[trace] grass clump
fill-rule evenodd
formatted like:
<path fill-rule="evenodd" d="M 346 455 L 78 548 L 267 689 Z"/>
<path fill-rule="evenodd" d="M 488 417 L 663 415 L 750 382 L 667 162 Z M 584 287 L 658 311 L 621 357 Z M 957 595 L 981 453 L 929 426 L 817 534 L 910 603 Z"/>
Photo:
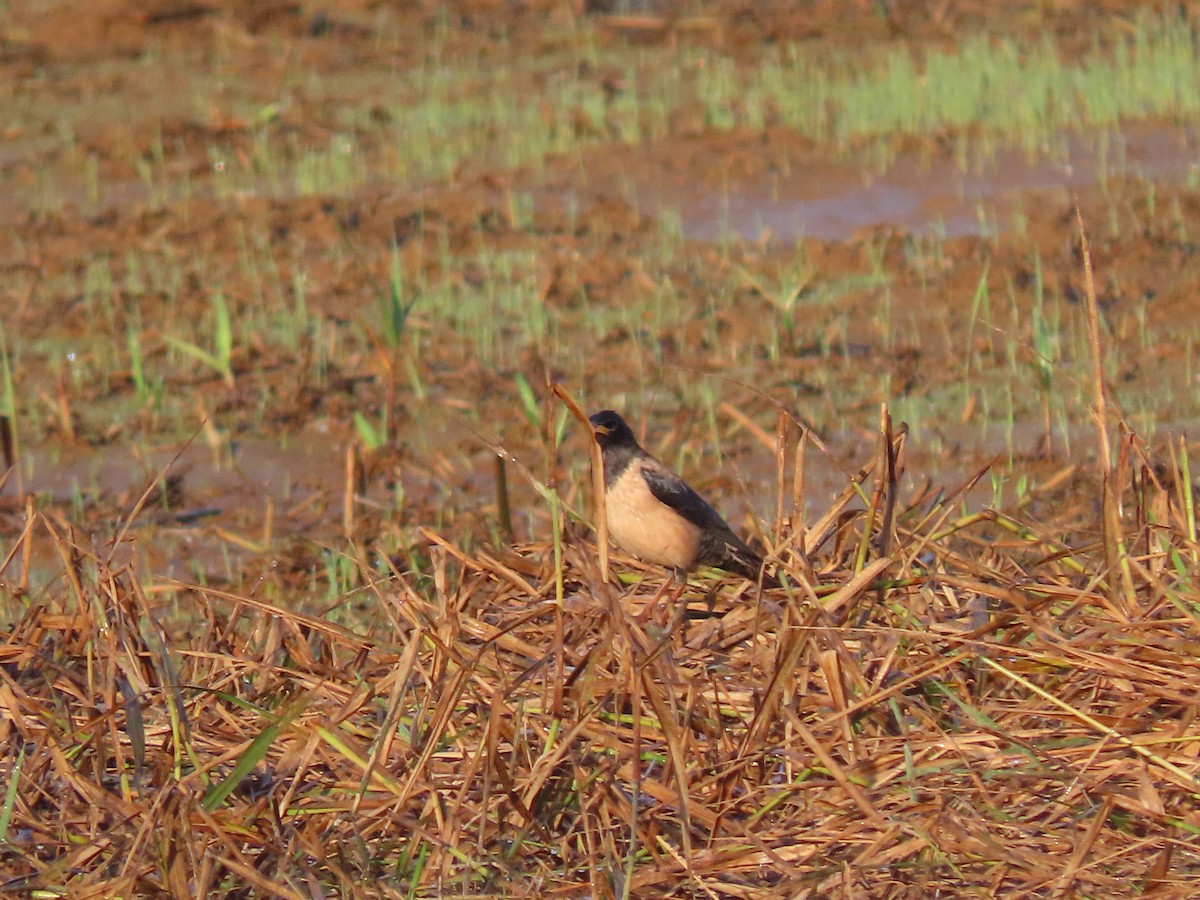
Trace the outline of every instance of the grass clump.
<path fill-rule="evenodd" d="M 468 550 L 450 535 L 427 531 L 422 566 L 385 570 L 352 551 L 347 557 L 361 586 L 333 603 L 365 608 L 337 626 L 320 610 L 147 577 L 126 544 L 107 550 L 33 507 L 1 570 L 13 617 L 0 642 L 0 849 L 8 890 L 66 891 L 72 896 L 205 896 L 245 889 L 307 897 L 316 889 L 363 897 L 560 891 L 598 896 L 707 896 L 752 890 L 807 897 L 871 885 L 880 893 L 1073 890 L 1083 894 L 1125 893 L 1131 885 L 1182 897 L 1200 868 L 1189 834 L 1196 829 L 1195 697 L 1183 686 L 1195 676 L 1200 613 L 1194 509 L 1185 449 L 1156 465 L 1132 435 L 1123 440 L 1109 486 L 1122 498 L 1120 519 L 1096 523 L 1088 500 L 1058 511 L 1056 531 L 1033 516 L 1050 495 L 1030 487 L 1023 519 L 998 508 L 963 512 L 966 491 L 899 493 L 905 441 L 884 428 L 879 459 L 854 477 L 836 504 L 802 528 L 785 513 L 804 487 L 797 476 L 769 547 L 789 585 L 760 594 L 746 583 L 676 585 L 656 574 L 604 583 L 592 543 L 569 529 L 557 554 L 547 542 Z M 33 596 L 20 590 L 22 557 L 48 545 L 63 560 L 59 579 Z"/>

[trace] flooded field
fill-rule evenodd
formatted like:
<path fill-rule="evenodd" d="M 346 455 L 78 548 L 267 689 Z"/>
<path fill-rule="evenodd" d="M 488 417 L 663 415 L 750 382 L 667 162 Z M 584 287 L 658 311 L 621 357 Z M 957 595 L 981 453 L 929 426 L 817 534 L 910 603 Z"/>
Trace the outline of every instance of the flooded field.
<path fill-rule="evenodd" d="M 222 534 L 263 535 L 267 473 L 237 470 L 238 447 L 260 446 L 278 471 L 321 472 L 327 515 L 275 520 L 274 536 L 332 540 L 341 526 L 344 455 L 354 445 L 366 450 L 364 515 L 382 514 L 390 542 L 412 541 L 411 524 L 490 514 L 493 441 L 537 470 L 545 464 L 538 415 L 518 402 L 521 378 L 540 393 L 549 372 L 594 407 L 615 406 L 671 435 L 685 465 L 730 458 L 745 515 L 766 515 L 774 456 L 722 404 L 772 432 L 778 406 L 822 435 L 835 458 L 813 462 L 818 505 L 861 463 L 883 401 L 907 424 L 931 475 L 951 482 L 978 462 L 1068 451 L 1088 403 L 1080 388 L 1080 284 L 1071 221 L 1078 200 L 1097 251 L 1112 378 L 1129 421 L 1149 437 L 1183 429 L 1197 414 L 1193 280 L 1197 169 L 1188 95 L 1153 119 L 1117 108 L 1112 121 L 1086 121 L 1000 94 L 964 128 L 954 101 L 931 136 L 905 131 L 891 107 L 869 117 L 870 89 L 932 88 L 907 69 L 905 39 L 880 37 L 872 66 L 850 67 L 848 35 L 883 23 L 863 10 L 856 25 L 779 13 L 734 28 L 718 16 L 588 16 L 567 4 L 546 6 L 553 15 L 447 8 L 425 14 L 351 5 L 317 12 L 273 7 L 95 8 L 65 40 L 55 28 L 65 7 L 8 12 L 9 120 L 0 157 L 5 379 L 22 460 L 0 496 L 16 511 L 26 489 L 103 522 L 128 505 L 166 457 L 202 428 L 212 465 L 174 471 L 170 507 L 204 506 L 179 553 L 238 562 L 205 575 L 232 581 L 256 564 Z M 1178 25 L 1148 13 L 1134 24 L 1094 32 L 1078 73 L 1125 63 L 1110 79 L 1132 81 L 1173 51 Z M 905 28 L 950 69 L 953 26 L 915 16 Z M 991 38 L 998 78 L 1052 78 L 1008 60 L 1002 31 Z M 576 478 L 585 458 L 573 434 L 558 459 Z M 1102 45 L 1124 39 L 1133 50 L 1113 56 Z M 516 484 L 521 508 L 537 497 Z M 534 515 L 524 537 L 545 529 Z"/>
<path fill-rule="evenodd" d="M 1017 515 L 1047 543 L 1028 563 L 1074 559 L 1055 540 L 1097 548 L 1104 510 L 1088 295 L 1079 222 L 1091 249 L 1108 422 L 1123 463 L 1146 456 L 1139 476 L 1183 492 L 1200 416 L 1200 67 L 1193 5 L 1056 3 L 611 3 L 562 0 L 504 3 L 54 2 L 0 6 L 0 413 L 12 424 L 14 464 L 0 485 L 0 623 L 17 623 L 123 571 L 153 599 L 137 621 L 158 620 L 193 662 L 230 649 L 186 642 L 206 627 L 231 639 L 239 616 L 266 603 L 356 634 L 409 621 L 378 598 L 376 578 L 411 579 L 410 592 L 442 610 L 422 626 L 442 650 L 499 626 L 485 604 L 461 635 L 429 623 L 476 603 L 469 578 L 484 571 L 546 602 L 556 580 L 537 581 L 548 560 L 574 559 L 589 536 L 588 437 L 547 388 L 558 381 L 588 410 L 620 409 L 651 450 L 714 499 L 736 529 L 777 550 L 788 543 L 780 529 L 820 521 L 859 470 L 879 458 L 881 405 L 907 434 L 898 505 L 952 496 L 957 514 Z M 1158 809 L 1183 868 L 1154 868 L 1164 883 L 1196 868 L 1193 813 Z M 668 896 L 667 882 L 606 880 L 576 870 L 568 894 Z M 46 888 L 66 880 L 56 852 L 27 849 L 0 858 Z M 439 890 L 408 848 L 385 850 L 398 892 Z M 825 896 L 882 896 L 795 872 L 764 849 L 772 867 Z M 133 891 L 197 891 L 168 871 L 120 882 Z M 509 621 L 512 651 L 534 670 L 538 638 Z M 475 873 L 454 888 L 519 893 L 518 881 Z M 245 600 L 223 626 L 198 591 Z M 549 840 L 524 797 L 514 821 Z M 605 716 L 626 717 L 635 701 L 620 692 Z M 676 896 L 703 896 L 713 881 L 687 880 Z M 79 576 L 80 555 L 106 561 L 92 578 Z M 661 866 L 689 842 L 651 850 Z M 844 511 L 869 509 L 870 482 Z M 841 557 L 801 570 L 840 573 Z M 235 859 L 221 886 L 247 877 Z M 887 896 L 923 896 L 915 880 Z M 14 800 L 0 814 L 2 844 Z"/>

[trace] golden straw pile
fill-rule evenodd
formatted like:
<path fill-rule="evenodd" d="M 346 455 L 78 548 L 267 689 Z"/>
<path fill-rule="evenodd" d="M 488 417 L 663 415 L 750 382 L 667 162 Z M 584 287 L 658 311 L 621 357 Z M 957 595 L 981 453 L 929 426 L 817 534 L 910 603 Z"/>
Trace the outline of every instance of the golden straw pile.
<path fill-rule="evenodd" d="M 1065 469 L 1098 499 L 1063 511 L 1054 533 L 997 511 L 964 512 L 961 491 L 901 498 L 895 482 L 904 444 L 883 418 L 879 455 L 827 513 L 804 527 L 781 520 L 772 551 L 787 585 L 765 592 L 744 581 L 697 578 L 685 586 L 614 556 L 612 584 L 601 580 L 595 544 L 564 529 L 552 542 L 505 550 L 465 549 L 432 532 L 429 572 L 379 575 L 362 562 L 378 624 L 360 634 L 266 600 L 168 583 L 145 586 L 136 559 L 117 567 L 112 550 L 85 546 L 66 523 L 32 510 L 4 565 L 9 608 L 24 609 L 0 637 L 0 889 L 19 896 L 162 896 L 919 897 L 976 895 L 1191 896 L 1200 870 L 1198 782 L 1200 655 L 1200 553 L 1186 447 L 1155 463 L 1133 434 L 1123 433 L 1114 465 L 1095 479 Z M 34 543 L 53 542 L 66 575 L 42 596 L 17 596 L 15 574 Z M 183 592 L 194 614 L 188 626 L 165 623 L 160 598 Z"/>

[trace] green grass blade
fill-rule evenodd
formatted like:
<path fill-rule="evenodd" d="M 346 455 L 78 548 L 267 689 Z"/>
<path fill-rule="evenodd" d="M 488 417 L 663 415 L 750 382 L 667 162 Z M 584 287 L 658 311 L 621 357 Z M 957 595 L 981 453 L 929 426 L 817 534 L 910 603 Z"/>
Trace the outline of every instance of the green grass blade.
<path fill-rule="evenodd" d="M 5 791 L 3 804 L 0 808 L 0 844 L 7 843 L 8 839 L 8 830 L 16 798 L 25 755 L 25 744 L 21 742 L 18 749 L 17 757 L 9 773 L 10 777 Z"/>
<path fill-rule="evenodd" d="M 231 773 L 223 780 L 212 785 L 202 801 L 202 807 L 210 812 L 220 807 L 237 787 L 262 761 L 279 735 L 307 706 L 311 698 L 307 696 L 302 696 L 286 707 L 278 719 L 266 727 L 252 742 L 239 759 Z"/>

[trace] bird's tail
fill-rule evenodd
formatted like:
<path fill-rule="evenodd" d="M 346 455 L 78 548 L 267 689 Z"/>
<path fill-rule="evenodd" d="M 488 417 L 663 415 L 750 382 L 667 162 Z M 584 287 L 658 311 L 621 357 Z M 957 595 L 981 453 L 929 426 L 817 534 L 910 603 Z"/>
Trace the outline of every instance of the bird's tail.
<path fill-rule="evenodd" d="M 776 588 L 781 586 L 778 579 L 764 570 L 764 559 L 748 547 L 744 545 L 737 547 L 727 545 L 727 556 L 723 568 L 736 573 L 752 581 L 758 582 L 760 578 L 764 587 L 771 588 Z"/>

